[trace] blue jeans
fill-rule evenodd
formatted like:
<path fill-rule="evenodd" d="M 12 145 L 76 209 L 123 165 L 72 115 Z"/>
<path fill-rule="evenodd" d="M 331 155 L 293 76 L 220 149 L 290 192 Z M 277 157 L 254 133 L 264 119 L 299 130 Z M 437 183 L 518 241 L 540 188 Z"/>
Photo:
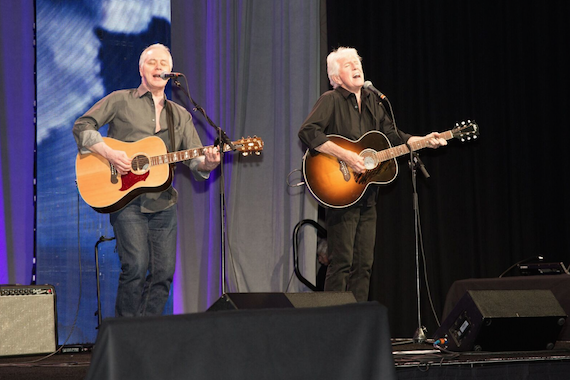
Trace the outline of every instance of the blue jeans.
<path fill-rule="evenodd" d="M 115 309 L 115 316 L 150 316 L 161 315 L 169 296 L 170 288 L 174 275 L 176 260 L 177 228 L 177 213 L 175 205 L 165 210 L 155 213 L 141 213 L 140 208 L 140 202 L 137 198 L 121 210 L 110 215 L 110 220 L 114 230 L 121 267 Z"/>

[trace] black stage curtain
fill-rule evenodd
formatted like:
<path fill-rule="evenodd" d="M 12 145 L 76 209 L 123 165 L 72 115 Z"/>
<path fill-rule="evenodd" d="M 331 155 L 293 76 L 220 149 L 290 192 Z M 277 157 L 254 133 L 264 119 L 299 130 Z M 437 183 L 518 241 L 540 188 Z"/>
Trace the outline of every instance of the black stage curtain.
<path fill-rule="evenodd" d="M 419 204 L 428 278 L 436 312 L 440 318 L 448 289 L 454 281 L 467 278 L 496 277 L 512 264 L 527 257 L 543 254 L 548 262 L 569 261 L 570 203 L 566 195 L 566 150 L 570 134 L 565 112 L 569 103 L 570 31 L 570 1 L 551 1 L 546 4 L 508 1 L 405 1 L 327 0 L 328 51 L 339 46 L 355 46 L 363 59 L 365 76 L 390 99 L 399 129 L 421 135 L 436 130 L 450 130 L 456 122 L 472 118 L 480 125 L 481 135 L 477 141 L 464 144 L 454 140 L 445 148 L 421 151 L 420 155 L 431 177 L 427 180 L 418 173 Z M 417 326 L 415 247 L 411 176 L 405 160 L 400 160 L 400 172 L 396 182 L 382 188 L 380 196 L 376 257 L 370 296 L 388 307 L 393 336 L 411 337 Z M 430 310 L 425 284 L 422 278 L 421 321 L 432 334 L 438 325 Z"/>

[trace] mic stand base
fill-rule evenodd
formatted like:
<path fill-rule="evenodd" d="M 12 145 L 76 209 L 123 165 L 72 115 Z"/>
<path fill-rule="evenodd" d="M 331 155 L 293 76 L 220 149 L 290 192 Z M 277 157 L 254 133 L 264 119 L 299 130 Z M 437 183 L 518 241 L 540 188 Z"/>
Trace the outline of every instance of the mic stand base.
<path fill-rule="evenodd" d="M 426 340 L 426 334 L 425 334 L 427 330 L 424 326 L 420 326 L 415 332 L 413 338 L 413 342 L 416 343 L 424 343 Z"/>

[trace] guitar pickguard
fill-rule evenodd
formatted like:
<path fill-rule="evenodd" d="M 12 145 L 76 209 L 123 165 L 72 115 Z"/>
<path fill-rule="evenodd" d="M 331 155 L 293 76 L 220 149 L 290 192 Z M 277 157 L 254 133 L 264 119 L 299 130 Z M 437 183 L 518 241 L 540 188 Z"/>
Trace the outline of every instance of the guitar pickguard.
<path fill-rule="evenodd" d="M 339 169 L 343 175 L 344 180 L 347 182 L 350 180 L 351 176 L 350 172 L 348 168 L 348 167 L 344 161 L 339 161 Z"/>
<path fill-rule="evenodd" d="M 141 175 L 134 174 L 133 172 L 130 172 L 125 175 L 121 175 L 121 186 L 120 191 L 126 191 L 133 187 L 133 186 L 139 182 L 144 181 L 146 180 L 150 173 L 148 171 Z"/>

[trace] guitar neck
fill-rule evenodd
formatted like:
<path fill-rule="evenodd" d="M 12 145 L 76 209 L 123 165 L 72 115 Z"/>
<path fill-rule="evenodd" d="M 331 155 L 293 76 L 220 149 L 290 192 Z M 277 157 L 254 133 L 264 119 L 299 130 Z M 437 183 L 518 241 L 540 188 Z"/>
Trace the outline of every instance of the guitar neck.
<path fill-rule="evenodd" d="M 189 160 L 204 155 L 207 148 L 211 148 L 213 146 L 204 147 L 174 152 L 164 154 L 150 157 L 150 162 L 152 167 L 153 166 L 174 163 Z M 225 144 L 223 150 L 225 152 L 232 150 L 228 144 Z"/>
<path fill-rule="evenodd" d="M 410 153 L 410 147 L 413 152 L 425 148 L 428 144 L 429 138 L 424 138 L 409 144 L 409 148 L 407 144 L 403 144 L 387 149 L 377 152 L 377 156 L 381 163 L 382 162 L 387 161 L 391 159 L 405 155 Z M 445 131 L 447 132 L 440 133 L 440 137 L 449 140 L 454 137 L 452 131 Z"/>

